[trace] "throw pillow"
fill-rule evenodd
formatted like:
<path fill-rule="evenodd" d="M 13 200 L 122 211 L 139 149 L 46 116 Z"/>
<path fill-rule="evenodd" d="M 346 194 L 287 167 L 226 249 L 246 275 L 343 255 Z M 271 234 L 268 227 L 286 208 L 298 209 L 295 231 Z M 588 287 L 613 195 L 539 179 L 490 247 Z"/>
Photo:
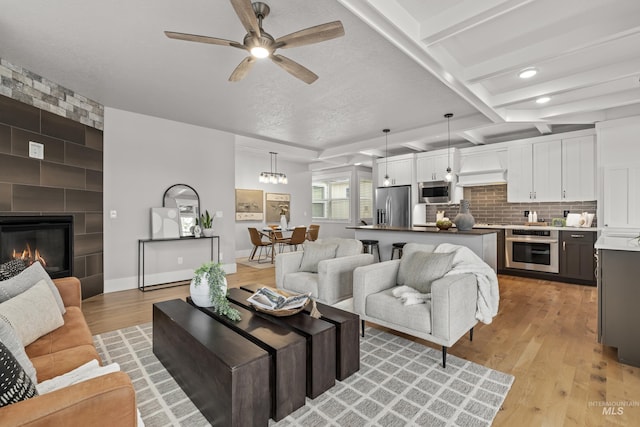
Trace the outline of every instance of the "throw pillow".
<path fill-rule="evenodd" d="M 44 381 L 37 385 L 37 390 L 40 395 L 55 391 L 74 384 L 89 380 L 93 378 L 111 373 L 120 371 L 120 366 L 116 362 L 105 366 L 100 366 L 97 360 L 94 359 L 71 371 L 53 378 Z"/>
<path fill-rule="evenodd" d="M 33 264 L 17 275 L 7 280 L 0 282 L 0 303 L 4 302 L 22 293 L 33 286 L 41 280 L 45 280 L 49 287 L 59 309 L 63 315 L 66 311 L 63 301 L 57 288 L 45 270 L 39 262 L 34 262 Z"/>
<path fill-rule="evenodd" d="M 0 407 L 28 399 L 37 395 L 37 391 L 29 376 L 25 372 L 14 356 L 2 342 L 0 342 Z"/>
<path fill-rule="evenodd" d="M 398 285 L 403 285 L 411 287 L 422 293 L 427 293 L 431 292 L 431 283 L 445 275 L 451 269 L 454 253 L 437 253 L 418 251 L 402 257 L 398 273 Z"/>
<path fill-rule="evenodd" d="M 303 245 L 303 254 L 299 271 L 318 273 L 318 263 L 323 260 L 335 258 L 337 246 L 336 244 L 327 244 L 315 242 L 305 242 Z"/>
<path fill-rule="evenodd" d="M 35 368 L 26 354 L 25 350 L 20 338 L 12 326 L 4 319 L 0 317 L 0 342 L 4 343 L 4 344 L 13 355 L 21 366 L 29 376 L 34 384 L 37 384 L 37 376 Z"/>
<path fill-rule="evenodd" d="M 35 285 L 26 291 L 0 304 L 0 318 L 6 319 L 11 326 L 15 329 L 22 342 L 23 346 L 27 346 L 40 337 L 56 329 L 64 324 L 63 318 L 56 304 L 54 297 L 45 281 L 41 280 Z"/>
<path fill-rule="evenodd" d="M 26 265 L 22 259 L 16 259 L 0 264 L 0 281 L 7 280 L 17 275 L 25 269 Z"/>

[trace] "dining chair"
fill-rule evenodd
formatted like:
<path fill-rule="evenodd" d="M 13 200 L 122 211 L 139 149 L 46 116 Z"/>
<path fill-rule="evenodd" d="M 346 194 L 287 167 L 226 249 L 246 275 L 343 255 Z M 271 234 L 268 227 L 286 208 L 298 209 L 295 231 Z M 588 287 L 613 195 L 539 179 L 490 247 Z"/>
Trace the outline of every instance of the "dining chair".
<path fill-rule="evenodd" d="M 264 259 L 266 259 L 269 255 L 268 249 L 271 249 L 271 259 L 273 263 L 273 242 L 268 235 L 260 232 L 254 227 L 249 227 L 248 229 L 250 234 L 251 242 L 254 246 L 254 247 L 249 257 L 250 262 L 254 260 L 255 254 L 258 248 L 260 249 L 258 256 L 257 262 L 260 263 L 263 248 L 267 248 L 267 252 Z M 267 241 L 263 240 L 263 237 L 267 237 L 269 240 Z"/>
<path fill-rule="evenodd" d="M 303 244 L 306 239 L 307 229 L 304 225 L 299 227 L 295 227 L 290 238 L 288 242 L 285 242 L 284 245 L 289 247 L 290 249 L 292 246 L 294 251 L 297 251 L 297 246 Z"/>
<path fill-rule="evenodd" d="M 310 241 L 313 241 L 317 240 L 320 226 L 316 224 L 310 224 L 307 231 L 306 238 L 306 239 Z"/>

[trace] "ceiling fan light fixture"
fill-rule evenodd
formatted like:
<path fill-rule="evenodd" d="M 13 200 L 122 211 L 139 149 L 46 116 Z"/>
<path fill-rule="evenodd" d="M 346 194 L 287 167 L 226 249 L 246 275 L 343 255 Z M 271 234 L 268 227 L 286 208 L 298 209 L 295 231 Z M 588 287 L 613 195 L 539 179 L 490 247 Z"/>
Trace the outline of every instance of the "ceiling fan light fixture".
<path fill-rule="evenodd" d="M 527 68 L 519 72 L 519 78 L 524 79 L 528 79 L 533 77 L 537 74 L 538 70 L 536 68 L 530 67 L 532 68 Z"/>
<path fill-rule="evenodd" d="M 250 52 L 252 56 L 259 59 L 268 57 L 270 55 L 270 51 L 267 49 L 261 46 L 255 46 L 250 49 Z"/>

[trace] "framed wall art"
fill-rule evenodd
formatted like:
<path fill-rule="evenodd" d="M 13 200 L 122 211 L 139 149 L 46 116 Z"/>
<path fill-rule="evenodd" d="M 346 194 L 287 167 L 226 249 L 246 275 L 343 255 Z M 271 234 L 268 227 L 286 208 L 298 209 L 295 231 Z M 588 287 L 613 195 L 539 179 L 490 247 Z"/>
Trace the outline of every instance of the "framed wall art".
<path fill-rule="evenodd" d="M 259 190 L 235 189 L 236 199 L 236 221 L 263 221 L 264 217 L 263 204 L 263 190 Z"/>
<path fill-rule="evenodd" d="M 291 197 L 290 194 L 284 193 L 266 193 L 265 201 L 266 219 L 266 223 L 280 223 L 280 218 L 283 213 L 286 217 L 288 223 L 290 220 L 290 201 Z"/>

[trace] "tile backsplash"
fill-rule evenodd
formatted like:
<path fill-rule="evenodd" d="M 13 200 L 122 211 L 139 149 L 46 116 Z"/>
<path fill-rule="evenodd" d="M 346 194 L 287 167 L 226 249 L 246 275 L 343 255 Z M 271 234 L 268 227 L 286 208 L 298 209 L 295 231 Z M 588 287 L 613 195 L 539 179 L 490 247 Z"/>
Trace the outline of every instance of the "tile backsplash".
<path fill-rule="evenodd" d="M 541 218 L 550 223 L 552 218 L 563 218 L 563 211 L 568 210 L 572 213 L 579 213 L 583 212 L 596 213 L 597 201 L 570 202 L 526 203 L 507 203 L 507 188 L 505 184 L 474 187 L 465 187 L 464 192 L 464 199 L 470 201 L 470 212 L 474 216 L 476 223 L 507 224 L 524 224 L 527 220 L 522 213 L 526 210 L 538 212 L 539 222 Z M 435 222 L 436 212 L 444 210 L 446 216 L 453 220 L 459 211 L 460 205 L 427 205 L 426 222 Z M 597 218 L 594 218 L 593 226 L 597 226 Z"/>

